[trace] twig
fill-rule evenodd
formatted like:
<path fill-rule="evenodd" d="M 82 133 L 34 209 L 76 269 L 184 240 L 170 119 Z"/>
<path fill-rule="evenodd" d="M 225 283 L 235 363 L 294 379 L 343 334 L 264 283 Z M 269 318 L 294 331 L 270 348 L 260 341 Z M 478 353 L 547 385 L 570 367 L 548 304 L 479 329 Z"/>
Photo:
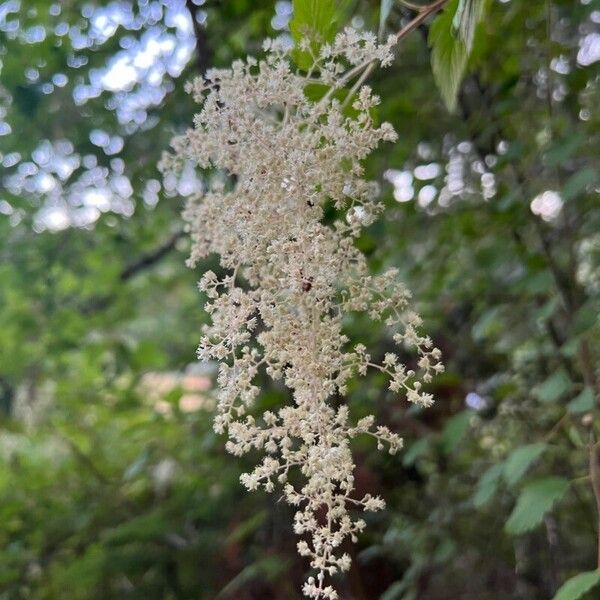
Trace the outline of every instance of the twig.
<path fill-rule="evenodd" d="M 418 28 L 428 17 L 441 9 L 448 0 L 438 0 L 430 5 L 424 6 L 419 8 L 419 13 L 407 24 L 394 35 L 396 44 L 414 30 Z M 375 67 L 377 61 L 371 61 L 358 68 L 365 68 L 360 77 L 353 86 L 344 102 L 344 107 L 348 104 L 356 92 L 365 81 Z M 344 77 L 346 78 L 357 69 L 355 68 Z M 328 98 L 333 89 L 325 96 Z"/>
<path fill-rule="evenodd" d="M 375 62 L 371 62 L 367 67 L 362 74 L 357 80 L 351 89 L 348 95 L 344 101 L 341 107 L 346 107 L 350 102 L 353 97 L 363 84 L 375 67 Z"/>
<path fill-rule="evenodd" d="M 148 253 L 143 255 L 138 259 L 124 268 L 120 275 L 120 281 L 126 281 L 131 278 L 139 272 L 153 265 L 158 262 L 175 248 L 177 241 L 185 235 L 182 229 L 174 234 L 163 244 L 156 249 Z"/>
<path fill-rule="evenodd" d="M 398 41 L 417 28 L 431 15 L 440 10 L 448 0 L 437 0 L 437 1 L 427 6 L 421 7 L 419 14 L 400 30 L 396 35 L 396 41 Z"/>
<path fill-rule="evenodd" d="M 203 74 L 209 68 L 212 57 L 212 51 L 208 45 L 205 32 L 197 19 L 197 16 L 199 8 L 192 0 L 186 0 L 186 6 L 191 16 L 196 42 L 195 48 L 196 52 L 196 63 L 201 74 Z"/>

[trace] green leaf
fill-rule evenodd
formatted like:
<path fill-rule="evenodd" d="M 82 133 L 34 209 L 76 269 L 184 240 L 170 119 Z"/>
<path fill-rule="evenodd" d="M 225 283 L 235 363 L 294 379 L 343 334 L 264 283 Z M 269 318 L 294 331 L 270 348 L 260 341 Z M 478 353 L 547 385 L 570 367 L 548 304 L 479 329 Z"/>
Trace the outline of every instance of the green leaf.
<path fill-rule="evenodd" d="M 500 312 L 499 307 L 494 307 L 485 311 L 474 324 L 472 328 L 472 333 L 474 341 L 480 341 L 493 336 L 501 332 L 502 328 L 502 324 L 500 318 Z"/>
<path fill-rule="evenodd" d="M 523 534 L 539 525 L 542 521 L 545 514 L 550 511 L 553 505 L 563 497 L 569 486 L 569 482 L 562 477 L 550 476 L 533 481 L 524 487 L 510 516 L 505 525 L 505 529 L 508 534 L 515 535 Z"/>
<path fill-rule="evenodd" d="M 283 560 L 279 557 L 274 556 L 272 557 L 268 556 L 247 566 L 241 571 L 231 580 L 227 584 L 219 593 L 219 597 L 226 598 L 238 593 L 243 586 L 248 584 L 250 581 L 258 579 L 269 581 L 273 581 L 276 577 L 281 575 L 288 567 L 287 561 Z"/>
<path fill-rule="evenodd" d="M 473 46 L 474 36 L 477 24 L 483 17 L 485 6 L 485 0 L 460 0 L 452 22 L 452 30 L 462 41 L 466 48 L 467 52 L 470 52 Z"/>
<path fill-rule="evenodd" d="M 598 178 L 598 174 L 596 170 L 592 168 L 585 168 L 572 175 L 567 181 L 562 191 L 561 197 L 565 202 L 573 199 L 585 190 L 589 186 L 594 184 Z"/>
<path fill-rule="evenodd" d="M 558 166 L 571 157 L 581 146 L 585 142 L 585 138 L 579 131 L 569 136 L 556 141 L 547 151 L 544 156 L 544 161 L 548 167 Z"/>
<path fill-rule="evenodd" d="M 442 449 L 444 453 L 448 454 L 452 452 L 463 438 L 469 424 L 472 412 L 470 411 L 463 411 L 448 420 L 442 432 Z"/>
<path fill-rule="evenodd" d="M 540 309 L 535 312 L 535 318 L 542 322 L 547 321 L 556 311 L 559 306 L 559 300 L 555 297 L 548 300 Z"/>
<path fill-rule="evenodd" d="M 467 50 L 462 40 L 456 38 L 451 34 L 452 19 L 458 5 L 458 0 L 452 0 L 437 17 L 432 24 L 429 35 L 429 43 L 432 49 L 431 58 L 433 75 L 447 107 L 450 112 L 454 112 L 456 105 L 456 100 L 460 84 L 464 75 L 468 58 Z"/>
<path fill-rule="evenodd" d="M 482 19 L 486 3 L 482 0 L 450 0 L 431 25 L 429 36 L 429 43 L 432 49 L 431 58 L 433 74 L 449 112 L 455 111 L 459 88 L 467 67 L 469 55 L 473 48 L 474 36 L 477 24 Z"/>
<path fill-rule="evenodd" d="M 427 450 L 429 446 L 429 438 L 424 437 L 411 444 L 403 456 L 403 464 L 405 467 L 409 467 L 413 465 L 419 457 L 423 455 Z"/>
<path fill-rule="evenodd" d="M 106 529 L 103 538 L 106 543 L 112 545 L 130 544 L 134 542 L 148 542 L 156 539 L 163 535 L 169 531 L 169 518 L 163 514 L 159 509 L 152 512 L 142 514 L 122 523 L 111 529 Z"/>
<path fill-rule="evenodd" d="M 564 370 L 561 369 L 549 377 L 542 383 L 534 387 L 533 394 L 542 402 L 554 402 L 561 398 L 570 388 L 572 384 L 571 380 Z"/>
<path fill-rule="evenodd" d="M 575 315 L 573 325 L 572 332 L 577 335 L 583 334 L 594 327 L 595 327 L 599 320 L 598 309 L 594 300 L 590 298 L 582 307 L 578 309 Z"/>
<path fill-rule="evenodd" d="M 576 600 L 580 598 L 586 593 L 595 587 L 600 583 L 600 569 L 591 571 L 581 573 L 571 578 L 564 583 L 553 598 L 552 600 Z"/>
<path fill-rule="evenodd" d="M 577 414 L 587 412 L 594 408 L 594 394 L 592 388 L 586 386 L 581 393 L 568 404 L 567 408 L 570 413 Z"/>
<path fill-rule="evenodd" d="M 288 25 L 293 39 L 297 46 L 302 39 L 308 39 L 310 43 L 313 54 L 317 54 L 321 46 L 333 40 L 345 13 L 347 1 L 343 0 L 293 0 L 293 17 Z M 309 52 L 296 49 L 293 54 L 294 59 L 300 68 L 309 70 L 313 60 Z"/>
<path fill-rule="evenodd" d="M 499 481 L 504 469 L 504 463 L 502 462 L 493 465 L 484 472 L 478 482 L 476 491 L 473 500 L 475 507 L 479 508 L 488 503 L 495 494 L 497 490 Z"/>
<path fill-rule="evenodd" d="M 509 486 L 515 485 L 522 477 L 534 461 L 543 453 L 546 448 L 546 444 L 540 442 L 520 447 L 514 450 L 506 459 L 503 471 L 503 475 L 506 482 Z"/>
<path fill-rule="evenodd" d="M 239 523 L 227 537 L 227 544 L 239 543 L 247 538 L 262 526 L 266 520 L 267 514 L 267 510 L 262 510 Z"/>

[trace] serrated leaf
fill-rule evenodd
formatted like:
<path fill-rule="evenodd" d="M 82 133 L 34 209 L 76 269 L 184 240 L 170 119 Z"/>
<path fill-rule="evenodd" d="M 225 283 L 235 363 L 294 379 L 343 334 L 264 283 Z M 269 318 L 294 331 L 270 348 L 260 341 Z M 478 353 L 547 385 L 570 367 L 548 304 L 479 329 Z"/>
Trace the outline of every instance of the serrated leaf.
<path fill-rule="evenodd" d="M 432 24 L 429 35 L 429 43 L 432 49 L 431 58 L 433 75 L 449 112 L 455 111 L 458 90 L 466 68 L 468 57 L 467 49 L 462 40 L 454 37 L 451 32 L 453 15 L 457 12 L 458 0 L 452 0 L 436 18 Z"/>
<path fill-rule="evenodd" d="M 552 600 L 577 600 L 600 583 L 600 569 L 581 573 L 571 578 L 564 583 L 553 598 Z"/>
<path fill-rule="evenodd" d="M 524 487 L 519 496 L 516 505 L 504 527 L 507 534 L 516 535 L 522 534 L 535 528 L 542 522 L 544 515 L 552 509 L 553 505 L 563 497 L 569 486 L 569 482 L 562 477 L 550 476 L 533 481 Z"/>
<path fill-rule="evenodd" d="M 531 465 L 544 451 L 547 447 L 545 443 L 540 442 L 520 447 L 514 450 L 506 459 L 503 471 L 503 475 L 506 482 L 509 486 L 513 486 L 520 480 Z"/>
<path fill-rule="evenodd" d="M 478 482 L 476 491 L 473 497 L 473 503 L 478 509 L 488 503 L 495 494 L 497 490 L 499 481 L 504 469 L 504 463 L 502 462 L 493 465 L 484 472 Z"/>
<path fill-rule="evenodd" d="M 573 414 L 577 414 L 587 412 L 594 408 L 594 395 L 593 391 L 591 387 L 585 387 L 579 395 L 570 402 L 567 407 L 568 411 Z"/>
<path fill-rule="evenodd" d="M 462 40 L 466 48 L 468 54 L 471 50 L 473 45 L 475 30 L 478 23 L 482 18 L 485 6 L 485 0 L 460 0 L 452 22 L 452 31 Z"/>
<path fill-rule="evenodd" d="M 486 3 L 482 0 L 450 0 L 431 25 L 428 41 L 432 49 L 431 58 L 433 74 L 449 112 L 455 111 L 458 91 L 467 67 L 469 55 L 473 48 L 473 43 L 476 26 L 483 16 Z M 452 35 L 454 30 L 458 35 Z"/>
<path fill-rule="evenodd" d="M 563 370 L 559 370 L 533 389 L 533 394 L 542 402 L 555 402 L 569 390 L 572 384 L 572 383 L 568 375 Z"/>

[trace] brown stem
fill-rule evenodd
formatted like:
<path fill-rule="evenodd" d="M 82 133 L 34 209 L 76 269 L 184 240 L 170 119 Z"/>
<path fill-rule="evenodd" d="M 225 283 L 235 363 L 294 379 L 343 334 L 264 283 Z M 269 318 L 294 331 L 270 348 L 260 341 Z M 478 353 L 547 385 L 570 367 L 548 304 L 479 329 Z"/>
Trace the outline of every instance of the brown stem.
<path fill-rule="evenodd" d="M 212 52 L 207 42 L 206 32 L 197 20 L 197 15 L 200 8 L 191 0 L 186 0 L 186 6 L 191 15 L 195 38 L 196 38 L 196 62 L 199 72 L 203 74 L 209 68 L 212 57 Z"/>
<path fill-rule="evenodd" d="M 420 26 L 428 17 L 441 9 L 448 0 L 438 0 L 431 4 L 422 8 L 416 17 L 413 19 L 399 31 L 396 35 L 398 41 Z"/>

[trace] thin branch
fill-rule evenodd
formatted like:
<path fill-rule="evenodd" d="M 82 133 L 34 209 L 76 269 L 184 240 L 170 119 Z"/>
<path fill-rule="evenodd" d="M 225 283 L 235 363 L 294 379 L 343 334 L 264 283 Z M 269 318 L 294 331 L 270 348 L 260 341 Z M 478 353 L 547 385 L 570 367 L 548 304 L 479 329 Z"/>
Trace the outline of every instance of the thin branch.
<path fill-rule="evenodd" d="M 152 267 L 159 262 L 175 249 L 178 240 L 184 236 L 184 231 L 180 230 L 172 235 L 167 241 L 154 250 L 144 254 L 136 260 L 124 267 L 119 276 L 119 281 L 125 283 L 141 272 Z M 94 314 L 106 309 L 115 300 L 115 294 L 98 296 L 87 300 L 79 309 L 84 315 L 89 315 Z"/>
<path fill-rule="evenodd" d="M 178 241 L 180 239 L 184 236 L 184 231 L 180 230 L 175 233 L 163 244 L 154 250 L 148 253 L 143 255 L 138 259 L 124 268 L 120 275 L 120 280 L 124 282 L 128 280 L 141 271 L 152 266 L 158 262 L 168 254 L 175 248 Z"/>
<path fill-rule="evenodd" d="M 437 0 L 437 1 L 427 6 L 420 8 L 418 15 L 400 30 L 396 35 L 397 41 L 398 41 L 420 26 L 428 17 L 438 11 L 445 5 L 448 0 Z"/>
<path fill-rule="evenodd" d="M 396 44 L 402 39 L 416 29 L 430 16 L 441 9 L 445 5 L 448 0 L 439 0 L 427 6 L 420 7 L 418 14 L 394 35 Z M 347 80 L 351 79 L 354 75 L 363 70 L 361 75 L 350 91 L 344 103 L 344 107 L 349 103 L 354 95 L 366 80 L 375 67 L 377 61 L 370 61 L 356 67 L 347 73 L 341 81 Z M 334 89 L 333 86 L 323 99 L 328 99 Z"/>
<path fill-rule="evenodd" d="M 202 26 L 197 20 L 197 16 L 200 9 L 192 0 L 186 0 L 186 6 L 191 16 L 196 42 L 195 48 L 196 54 L 196 63 L 200 73 L 204 74 L 210 65 L 212 57 L 212 51 L 207 42 L 206 32 Z"/>

